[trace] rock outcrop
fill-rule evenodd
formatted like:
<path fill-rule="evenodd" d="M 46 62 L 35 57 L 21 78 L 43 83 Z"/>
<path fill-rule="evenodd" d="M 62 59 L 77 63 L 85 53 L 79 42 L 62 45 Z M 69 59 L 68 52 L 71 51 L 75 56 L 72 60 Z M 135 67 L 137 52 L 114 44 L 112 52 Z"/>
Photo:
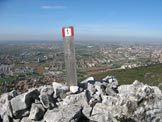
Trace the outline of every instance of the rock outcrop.
<path fill-rule="evenodd" d="M 15 90 L 8 93 L 2 94 L 0 97 L 0 122 L 62 122 L 124 122 L 162 122 L 162 92 L 158 87 L 154 86 L 149 86 L 142 83 L 136 80 L 132 84 L 128 85 L 121 85 L 120 87 L 116 78 L 111 76 L 108 76 L 100 81 L 95 81 L 93 77 L 88 78 L 80 83 L 78 86 L 68 86 L 59 83 L 53 82 L 52 86 L 48 85 L 37 88 L 29 89 L 28 92 L 21 94 L 17 94 Z"/>

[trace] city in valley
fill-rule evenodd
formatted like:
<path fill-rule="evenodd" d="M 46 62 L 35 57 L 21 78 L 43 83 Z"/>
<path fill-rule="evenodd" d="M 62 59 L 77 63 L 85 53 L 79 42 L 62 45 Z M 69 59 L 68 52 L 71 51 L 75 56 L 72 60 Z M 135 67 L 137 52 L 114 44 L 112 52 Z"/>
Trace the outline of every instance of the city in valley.
<path fill-rule="evenodd" d="M 0 91 L 1 93 L 9 91 L 15 89 L 20 92 L 24 92 L 28 89 L 32 87 L 36 87 L 47 84 L 50 84 L 55 81 L 58 82 L 65 82 L 65 70 L 63 45 L 63 41 L 1 41 L 0 44 Z M 75 47 L 77 66 L 77 70 L 78 82 L 79 82 L 87 77 L 97 73 L 102 72 L 116 70 L 128 69 L 155 64 L 159 64 L 162 63 L 162 46 L 160 42 L 150 41 L 151 42 L 141 41 L 79 41 L 75 40 Z"/>

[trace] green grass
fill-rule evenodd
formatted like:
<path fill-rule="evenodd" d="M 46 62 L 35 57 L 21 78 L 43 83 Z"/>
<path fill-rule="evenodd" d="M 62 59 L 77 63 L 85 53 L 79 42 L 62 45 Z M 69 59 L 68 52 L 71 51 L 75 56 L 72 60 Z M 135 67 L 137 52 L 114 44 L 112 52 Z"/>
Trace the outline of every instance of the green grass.
<path fill-rule="evenodd" d="M 0 78 L 0 83 L 5 82 L 12 82 L 16 80 L 16 77 L 14 76 L 5 76 L 4 78 Z"/>
<path fill-rule="evenodd" d="M 92 76 L 94 76 L 96 80 L 100 80 L 108 75 L 115 76 L 119 82 L 119 84 L 131 84 L 135 80 L 139 80 L 139 81 L 149 85 L 156 85 L 156 86 L 160 83 L 162 83 L 162 64 L 155 64 L 157 65 L 152 65 L 144 67 L 140 67 L 132 69 L 120 70 L 104 72 L 105 73 L 99 73 Z"/>

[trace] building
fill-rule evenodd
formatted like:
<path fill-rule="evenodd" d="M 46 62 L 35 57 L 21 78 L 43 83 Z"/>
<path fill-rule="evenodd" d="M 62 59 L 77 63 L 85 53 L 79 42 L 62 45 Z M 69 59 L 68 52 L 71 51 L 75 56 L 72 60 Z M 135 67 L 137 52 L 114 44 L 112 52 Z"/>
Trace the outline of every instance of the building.
<path fill-rule="evenodd" d="M 0 74 L 9 75 L 13 72 L 13 65 L 7 64 L 0 64 Z"/>

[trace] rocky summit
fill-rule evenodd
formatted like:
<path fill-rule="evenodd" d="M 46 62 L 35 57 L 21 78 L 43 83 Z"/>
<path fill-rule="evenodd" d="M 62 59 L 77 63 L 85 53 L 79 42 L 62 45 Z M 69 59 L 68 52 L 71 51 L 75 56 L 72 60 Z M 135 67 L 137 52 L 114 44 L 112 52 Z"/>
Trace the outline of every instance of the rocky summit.
<path fill-rule="evenodd" d="M 42 86 L 38 88 L 33 88 L 24 93 L 20 94 L 14 91 L 0 95 L 0 122 L 162 122 L 162 92 L 158 87 L 154 86 L 149 86 L 140 82 L 136 80 L 132 84 L 128 85 L 119 85 L 117 79 L 112 76 L 108 76 L 100 81 L 95 81 L 93 77 L 90 77 L 85 80 L 80 82 L 78 86 L 67 86 L 63 84 L 55 82 L 51 85 Z"/>

